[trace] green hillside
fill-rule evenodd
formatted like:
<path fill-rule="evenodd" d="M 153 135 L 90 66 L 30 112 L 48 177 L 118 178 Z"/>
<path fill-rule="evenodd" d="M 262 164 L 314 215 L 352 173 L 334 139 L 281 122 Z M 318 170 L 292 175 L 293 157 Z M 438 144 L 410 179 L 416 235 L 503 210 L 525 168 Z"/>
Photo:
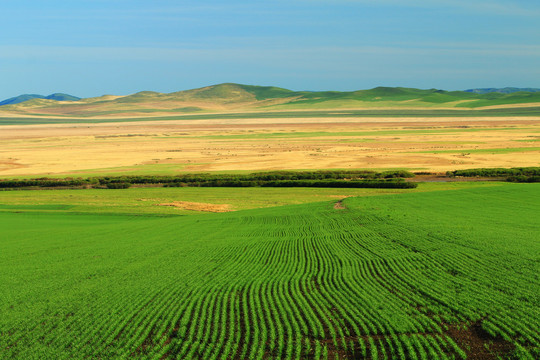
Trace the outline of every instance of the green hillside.
<path fill-rule="evenodd" d="M 0 116 L 7 117 L 20 114 L 38 116 L 46 114 L 64 117 L 105 117 L 120 114 L 127 117 L 130 113 L 135 118 L 149 114 L 160 113 L 164 115 L 168 113 L 181 114 L 194 112 L 201 113 L 271 111 L 302 110 L 307 111 L 340 109 L 418 109 L 461 110 L 503 105 L 517 108 L 529 103 L 531 108 L 540 104 L 540 92 L 521 92 L 503 93 L 497 92 L 479 93 L 460 91 L 449 91 L 434 89 L 419 89 L 399 87 L 377 87 L 369 90 L 347 91 L 296 91 L 270 86 L 258 86 L 226 83 L 196 89 L 167 93 L 144 91 L 125 96 L 106 96 L 75 101 L 73 97 L 63 94 L 54 94 L 49 97 L 34 98 L 15 104 L 11 103 L 0 108 Z"/>
<path fill-rule="evenodd" d="M 143 91 L 131 95 L 112 100 L 112 102 L 121 103 L 136 103 L 141 101 L 145 101 L 151 99 L 155 100 L 156 99 L 162 98 L 164 94 L 156 92 L 150 91 Z"/>
<path fill-rule="evenodd" d="M 513 104 L 532 103 L 536 103 L 540 102 L 540 92 L 517 92 L 508 94 L 498 93 L 491 93 L 483 94 L 479 95 L 475 101 L 470 103 L 466 103 L 457 105 L 459 107 L 470 107 L 470 108 L 486 106 L 503 105 Z"/>
<path fill-rule="evenodd" d="M 0 357 L 6 359 L 333 359 L 490 359 L 503 358 L 532 359 L 540 357 L 540 298 L 538 224 L 540 213 L 540 186 L 508 184 L 472 189 L 353 198 L 348 198 L 335 209 L 333 201 L 209 215 L 173 216 L 70 213 L 69 197 L 59 197 L 57 203 L 42 207 L 11 207 L 5 201 L 0 212 L 0 225 L 3 229 L 0 244 Z"/>
<path fill-rule="evenodd" d="M 424 90 L 411 88 L 393 87 L 379 87 L 368 90 L 361 90 L 348 92 L 332 91 L 316 91 L 312 92 L 302 91 L 294 91 L 272 87 L 251 86 L 235 84 L 223 84 L 212 87 L 203 93 L 210 98 L 214 97 L 223 98 L 233 98 L 234 92 L 243 91 L 254 96 L 258 100 L 263 100 L 281 98 L 291 98 L 285 105 L 293 106 L 299 102 L 305 103 L 322 103 L 330 101 L 382 102 L 394 102 L 397 107 L 401 102 L 414 100 L 415 104 L 425 103 L 430 104 L 442 104 L 463 101 L 468 102 L 454 106 L 474 108 L 485 106 L 523 103 L 540 102 L 540 92 L 517 92 L 509 94 L 499 93 L 478 94 L 461 91 L 447 91 L 434 89 Z"/>
<path fill-rule="evenodd" d="M 63 93 L 55 93 L 45 97 L 47 99 L 58 101 L 77 101 L 81 99 L 81 98 L 67 94 Z"/>
<path fill-rule="evenodd" d="M 346 92 L 336 91 L 293 91 L 276 87 L 243 85 L 228 83 L 195 90 L 184 91 L 170 94 L 175 96 L 194 99 L 240 101 L 252 98 L 261 101 L 272 99 L 287 99 L 277 107 L 294 107 L 298 105 L 321 104 L 332 102 L 340 102 L 344 104 L 364 102 L 374 104 L 391 102 L 395 106 L 407 106 L 406 102 L 411 102 L 412 105 L 423 106 L 443 105 L 447 103 L 460 102 L 464 103 L 450 106 L 474 108 L 497 105 L 540 102 L 540 93 L 528 92 L 520 92 L 508 94 L 498 93 L 479 94 L 462 91 L 447 91 L 434 89 L 424 90 L 411 88 L 393 87 L 379 87 L 372 89 Z"/>

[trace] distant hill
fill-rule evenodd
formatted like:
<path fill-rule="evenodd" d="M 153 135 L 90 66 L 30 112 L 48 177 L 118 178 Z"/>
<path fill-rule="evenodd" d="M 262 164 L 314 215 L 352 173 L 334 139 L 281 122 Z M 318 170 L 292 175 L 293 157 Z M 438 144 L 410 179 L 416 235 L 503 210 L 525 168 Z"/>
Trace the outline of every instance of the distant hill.
<path fill-rule="evenodd" d="M 205 113 L 249 111 L 294 110 L 372 109 L 422 109 L 427 108 L 432 109 L 479 108 L 497 106 L 513 107 L 520 106 L 538 107 L 540 103 L 540 91 L 534 92 L 517 91 L 513 92 L 489 91 L 481 92 L 482 89 L 472 89 L 468 91 L 448 91 L 437 89 L 420 89 L 400 87 L 378 87 L 366 90 L 348 91 L 297 91 L 271 86 L 259 86 L 230 83 L 224 83 L 200 88 L 169 93 L 163 93 L 151 91 L 144 91 L 125 96 L 107 95 L 93 98 L 81 99 L 65 94 L 53 94 L 46 97 L 38 95 L 22 95 L 0 103 L 2 116 L 29 115 L 40 115 L 86 117 L 137 117 L 179 115 L 197 113 Z"/>
<path fill-rule="evenodd" d="M 77 101 L 82 99 L 80 98 L 72 95 L 61 93 L 55 93 L 45 97 L 45 99 L 47 99 L 59 101 Z"/>
<path fill-rule="evenodd" d="M 540 92 L 540 88 L 522 88 L 511 87 L 507 87 L 503 88 L 485 88 L 469 89 L 464 91 L 479 94 L 483 94 L 496 92 L 497 93 L 508 94 L 518 92 Z"/>
<path fill-rule="evenodd" d="M 45 99 L 59 101 L 77 101 L 82 99 L 68 94 L 59 93 L 55 93 L 47 96 L 35 94 L 25 94 L 10 98 L 0 102 L 0 106 L 5 105 L 11 105 L 16 104 L 30 100 L 35 99 Z"/>

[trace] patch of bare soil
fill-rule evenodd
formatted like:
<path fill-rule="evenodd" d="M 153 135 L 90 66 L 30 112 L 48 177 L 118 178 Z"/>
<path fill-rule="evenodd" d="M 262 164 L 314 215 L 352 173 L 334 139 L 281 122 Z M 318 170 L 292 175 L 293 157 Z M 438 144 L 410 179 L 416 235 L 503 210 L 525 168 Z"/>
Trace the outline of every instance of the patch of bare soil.
<path fill-rule="evenodd" d="M 218 204 L 202 203 L 194 202 L 178 201 L 174 201 L 169 203 L 161 203 L 156 205 L 161 206 L 169 206 L 179 208 L 186 210 L 196 211 L 213 212 L 227 212 L 232 211 L 229 204 Z"/>
<path fill-rule="evenodd" d="M 17 162 L 17 160 L 12 159 L 8 159 L 6 160 L 0 160 L 0 171 L 5 170 L 9 170 L 14 169 L 25 168 L 29 166 L 25 165 L 24 165 Z"/>
<path fill-rule="evenodd" d="M 343 205 L 343 201 L 344 199 L 341 200 L 337 201 L 334 205 L 334 209 L 338 210 L 345 209 L 347 208 Z"/>
<path fill-rule="evenodd" d="M 459 347 L 465 351 L 468 359 L 489 360 L 502 358 L 506 358 L 514 351 L 515 346 L 501 337 L 493 337 L 481 327 L 481 320 L 480 320 L 466 327 L 457 325 L 452 325 L 448 326 L 447 334 L 452 337 Z"/>
<path fill-rule="evenodd" d="M 515 346 L 501 337 L 493 337 L 486 332 L 481 326 L 481 320 L 467 327 L 462 324 L 449 325 L 446 332 L 465 353 L 467 359 L 482 360 L 490 360 L 510 358 L 511 354 L 515 350 Z M 380 359 L 381 353 L 392 354 L 394 350 L 388 346 L 387 337 L 390 335 L 382 334 L 376 335 L 348 336 L 341 339 L 341 340 L 351 345 L 346 351 L 336 346 L 333 339 L 329 338 L 318 341 L 328 348 L 328 358 L 353 359 L 362 359 L 375 360 L 371 347 L 370 340 L 374 340 L 374 343 L 378 344 L 376 353 L 378 353 Z M 405 333 L 401 335 L 409 336 L 414 335 L 421 335 L 428 337 L 437 335 L 437 333 Z M 461 356 L 452 350 L 448 349 L 447 355 L 457 358 L 461 358 Z M 364 350 L 359 344 L 359 338 L 364 344 Z M 313 347 L 315 347 L 315 341 L 313 341 Z"/>

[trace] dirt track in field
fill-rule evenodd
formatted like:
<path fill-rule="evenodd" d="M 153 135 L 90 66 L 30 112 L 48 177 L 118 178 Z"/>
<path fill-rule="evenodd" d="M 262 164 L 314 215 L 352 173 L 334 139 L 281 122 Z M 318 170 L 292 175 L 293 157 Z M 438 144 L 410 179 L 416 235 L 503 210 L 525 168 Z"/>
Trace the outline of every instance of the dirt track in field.
<path fill-rule="evenodd" d="M 281 169 L 366 168 L 406 168 L 439 171 L 479 167 L 540 166 L 540 117 L 454 118 L 352 118 L 306 118 L 186 120 L 84 124 L 52 124 L 46 125 L 0 126 L 0 176 L 28 176 L 87 173 L 120 174 L 130 172 L 174 173 L 180 171 L 271 170 Z"/>

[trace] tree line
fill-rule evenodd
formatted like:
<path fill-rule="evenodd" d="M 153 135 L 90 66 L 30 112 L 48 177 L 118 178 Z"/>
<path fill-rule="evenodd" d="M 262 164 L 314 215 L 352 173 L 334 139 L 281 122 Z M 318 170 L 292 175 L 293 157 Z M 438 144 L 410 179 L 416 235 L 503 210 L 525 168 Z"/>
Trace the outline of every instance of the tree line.
<path fill-rule="evenodd" d="M 74 188 L 101 188 L 118 189 L 127 188 L 133 185 L 160 185 L 166 187 L 194 186 L 219 187 L 252 187 L 256 186 L 273 187 L 353 187 L 408 188 L 416 187 L 416 184 L 404 181 L 404 178 L 415 177 L 411 172 L 401 170 L 377 172 L 365 170 L 357 171 L 285 171 L 263 172 L 247 174 L 212 174 L 208 173 L 190 174 L 184 174 L 172 176 L 129 175 L 119 176 L 107 176 L 83 178 L 46 178 L 24 179 L 10 179 L 0 180 L 0 188 L 21 188 L 30 187 L 53 188 L 61 187 Z"/>
<path fill-rule="evenodd" d="M 513 168 L 483 168 L 460 170 L 448 171 L 446 176 L 453 177 L 495 177 L 504 178 L 510 182 L 540 182 L 540 167 L 515 167 Z"/>

